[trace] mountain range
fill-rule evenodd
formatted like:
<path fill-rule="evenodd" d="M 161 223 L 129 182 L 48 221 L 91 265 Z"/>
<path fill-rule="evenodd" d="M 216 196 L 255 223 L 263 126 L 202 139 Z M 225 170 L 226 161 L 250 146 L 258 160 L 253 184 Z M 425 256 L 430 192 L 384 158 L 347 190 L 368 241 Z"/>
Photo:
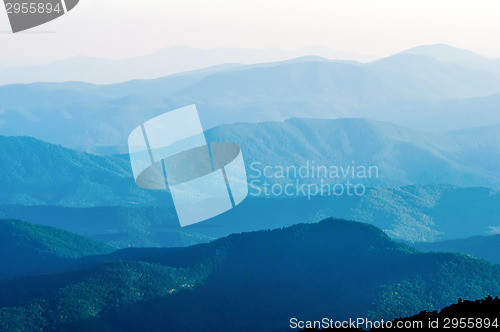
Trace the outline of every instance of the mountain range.
<path fill-rule="evenodd" d="M 20 64 L 0 67 L 0 85 L 39 82 L 58 82 L 79 81 L 97 84 L 111 84 L 140 79 L 151 79 L 223 64 L 232 63 L 251 64 L 285 60 L 312 55 L 319 56 L 331 59 L 360 61 L 364 62 L 375 59 L 375 56 L 363 55 L 341 51 L 319 46 L 303 48 L 295 50 L 285 50 L 277 48 L 260 49 L 225 48 L 205 49 L 198 49 L 181 45 L 167 47 L 149 55 L 117 60 L 80 56 L 53 62 L 43 65 L 36 65 L 24 66 Z"/>
<path fill-rule="evenodd" d="M 304 197 L 272 198 L 260 197 L 249 197 L 235 209 L 199 224 L 188 227 L 181 228 L 170 199 L 163 201 L 164 205 L 140 206 L 101 206 L 89 208 L 72 208 L 61 206 L 32 206 L 6 205 L 0 206 L 0 218 L 22 219 L 33 223 L 58 227 L 121 248 L 130 247 L 174 247 L 191 245 L 208 241 L 234 233 L 280 228 L 303 222 L 316 222 L 331 216 L 358 220 L 375 225 L 383 230 L 394 239 L 412 242 L 429 242 L 464 238 L 476 235 L 490 235 L 495 233 L 500 225 L 498 217 L 498 209 L 500 198 L 498 191 L 486 188 L 459 188 L 448 186 L 410 186 L 399 188 L 368 188 L 365 196 L 332 196 L 314 197 L 309 200 Z"/>
<path fill-rule="evenodd" d="M 427 47 L 424 55 L 404 52 L 366 64 L 328 60 L 315 57 L 309 57 L 279 62 L 248 65 L 222 65 L 150 80 L 139 80 L 110 85 L 96 85 L 85 83 L 40 83 L 20 85 L 8 85 L 0 87 L 0 134 L 32 136 L 46 141 L 89 152 L 108 153 L 125 153 L 128 134 L 139 124 L 153 117 L 178 107 L 196 103 L 204 129 L 209 129 L 218 125 L 239 122 L 281 121 L 299 117 L 332 119 L 342 117 L 381 120 L 421 129 L 441 132 L 500 123 L 500 117 L 497 111 L 500 92 L 500 72 L 475 67 L 469 63 L 445 62 L 440 57 L 442 46 Z M 448 49 L 448 53 L 462 54 L 463 50 Z M 429 55 L 434 48 L 436 55 Z"/>
<path fill-rule="evenodd" d="M 450 184 L 460 186 L 481 186 L 498 187 L 500 183 L 500 126 L 498 125 L 452 132 L 444 134 L 417 130 L 381 122 L 362 119 L 344 119 L 328 120 L 306 119 L 293 119 L 283 122 L 270 122 L 255 124 L 247 124 L 243 123 L 219 126 L 206 132 L 207 141 L 227 141 L 236 143 L 241 147 L 247 166 L 249 178 L 260 173 L 255 168 L 261 170 L 266 166 L 294 166 L 299 167 L 308 163 L 318 166 L 376 166 L 378 170 L 378 178 L 373 173 L 371 178 L 359 178 L 354 180 L 372 186 L 398 186 L 416 184 Z M 300 181 L 313 182 L 319 180 L 307 178 Z M 260 163 L 254 167 L 251 167 L 252 163 Z M 266 179 L 272 182 L 277 179 Z"/>
<path fill-rule="evenodd" d="M 16 277 L 30 276 L 47 273 L 53 273 L 70 269 L 73 260 L 79 258 L 88 256 L 109 254 L 115 250 L 115 248 L 77 235 L 60 229 L 44 226 L 31 224 L 18 220 L 0 220 L 0 260 L 2 263 L 0 266 L 0 280 L 8 279 Z"/>
<path fill-rule="evenodd" d="M 441 61 L 455 64 L 471 68 L 487 70 L 500 71 L 500 59 L 494 59 L 482 56 L 474 52 L 468 50 L 451 47 L 445 44 L 437 44 L 435 45 L 427 45 L 413 48 L 402 52 L 402 53 L 428 56 L 433 57 Z"/>
<path fill-rule="evenodd" d="M 0 281 L 0 324 L 2 331 L 16 327 L 28 330 L 41 329 L 48 331 L 81 331 L 96 330 L 119 331 L 154 331 L 163 329 L 195 331 L 204 330 L 274 331 L 288 328 L 290 318 L 313 320 L 329 317 L 340 320 L 356 317 L 387 320 L 412 315 L 424 310 L 432 311 L 453 303 L 459 299 L 475 299 L 500 294 L 499 267 L 461 254 L 421 253 L 405 245 L 393 242 L 381 231 L 373 226 L 348 221 L 328 219 L 316 224 L 303 224 L 283 229 L 234 235 L 206 244 L 177 250 L 161 249 L 129 249 L 93 258 L 93 263 L 69 272 Z"/>
<path fill-rule="evenodd" d="M 273 49 L 256 51 L 232 49 L 199 50 L 175 46 L 145 57 L 117 61 L 79 57 L 42 66 L 0 69 L 0 82 L 43 80 L 47 83 L 0 85 L 0 147 L 0 331 L 201 331 L 273 331 L 289 329 L 289 319 L 316 320 L 326 317 L 342 320 L 358 317 L 389 320 L 443 308 L 453 303 L 500 295 L 500 234 L 500 61 L 442 44 L 414 48 L 386 58 L 364 63 L 340 59 L 355 56 L 326 49 L 287 51 Z M 127 151 L 127 135 L 142 122 L 170 110 L 196 103 L 208 142 L 232 142 L 241 147 L 249 183 L 249 196 L 233 209 L 204 222 L 181 228 L 169 190 L 143 190 L 135 184 Z M 362 188 L 362 194 L 318 194 L 318 186 L 350 186 Z M 306 166 L 307 176 L 293 171 Z M 278 193 L 263 191 L 268 187 L 282 189 Z M 63 82 L 69 77 L 88 82 Z M 321 177 L 317 167 L 327 169 Z"/>
<path fill-rule="evenodd" d="M 169 191 L 150 191 L 137 187 L 131 174 L 128 156 L 99 156 L 75 151 L 27 137 L 0 137 L 0 183 L 3 189 L 0 194 L 0 218 L 22 219 L 39 224 L 55 226 L 119 247 L 136 246 L 185 246 L 207 241 L 236 232 L 282 227 L 305 221 L 315 222 L 331 216 L 353 219 L 373 224 L 381 228 L 394 238 L 413 242 L 457 239 L 491 233 L 500 226 L 498 218 L 498 192 L 500 157 L 498 131 L 493 127 L 462 131 L 444 135 L 414 131 L 388 124 L 356 119 L 324 120 L 297 119 L 279 123 L 241 124 L 221 126 L 207 132 L 208 139 L 235 142 L 242 147 L 250 183 L 250 196 L 240 207 L 198 226 L 180 229 Z M 280 185 L 294 183 L 295 178 L 259 177 L 255 170 L 267 166 L 304 166 L 308 161 L 327 166 L 376 165 L 381 176 L 369 179 L 356 179 L 367 189 L 363 196 L 331 195 L 307 197 L 298 192 L 295 197 L 269 196 L 256 190 L 267 183 Z M 318 183 L 318 178 L 299 179 L 300 185 Z"/>
<path fill-rule="evenodd" d="M 162 197 L 162 193 L 145 191 L 137 187 L 131 177 L 130 161 L 115 157 L 102 157 L 70 150 L 52 144 L 48 144 L 29 137 L 0 137 L 0 163 L 2 171 L 0 175 L 0 181 L 2 188 L 0 192 L 0 201 L 7 204 L 81 206 L 111 205 L 130 204 L 142 200 L 149 203 L 153 202 L 157 199 L 154 195 Z"/>
<path fill-rule="evenodd" d="M 380 186 L 433 185 L 446 184 L 471 187 L 484 186 L 496 188 L 500 187 L 500 131 L 497 126 L 465 130 L 444 134 L 425 132 L 380 122 L 357 119 L 320 120 L 304 119 L 293 119 L 283 122 L 271 122 L 255 124 L 243 123 L 219 126 L 206 132 L 207 141 L 228 141 L 238 144 L 242 150 L 249 180 L 256 187 L 264 186 L 264 181 L 271 183 L 295 183 L 296 177 L 292 172 L 283 178 L 271 175 L 267 177 L 262 176 L 263 167 L 285 167 L 318 166 L 343 168 L 352 167 L 376 167 L 371 176 L 350 178 L 339 174 L 338 178 L 322 175 L 326 182 L 344 182 L 346 178 L 369 187 Z M 75 151 L 27 137 L 0 137 L 0 165 L 3 170 L 0 181 L 6 190 L 0 193 L 0 204 L 47 205 L 59 205 L 81 207 L 104 205 L 157 204 L 166 197 L 165 193 L 140 189 L 133 182 L 128 155 L 101 156 Z M 299 179 L 301 184 L 319 183 L 321 178 L 311 176 Z M 259 194 L 258 190 L 251 189 L 251 193 Z"/>
<path fill-rule="evenodd" d="M 477 236 L 454 240 L 442 241 L 431 243 L 413 243 L 412 246 L 424 252 L 459 252 L 466 253 L 480 259 L 483 259 L 496 264 L 500 264 L 500 234 L 498 234 L 500 230 L 495 228 L 493 231 L 497 234 L 494 235 L 486 236 Z"/>

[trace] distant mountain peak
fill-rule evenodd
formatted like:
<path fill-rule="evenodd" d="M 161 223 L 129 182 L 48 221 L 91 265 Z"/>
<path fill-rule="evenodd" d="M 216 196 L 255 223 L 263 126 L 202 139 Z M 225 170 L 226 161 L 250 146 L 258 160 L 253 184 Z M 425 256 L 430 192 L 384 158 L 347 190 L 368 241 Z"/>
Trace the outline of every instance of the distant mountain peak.
<path fill-rule="evenodd" d="M 498 63 L 494 63 L 494 61 L 475 52 L 445 44 L 433 44 L 431 45 L 425 45 L 412 48 L 399 53 L 397 54 L 411 54 L 431 57 L 437 60 L 467 67 L 472 68 L 489 70 L 500 71 Z"/>
<path fill-rule="evenodd" d="M 231 63 L 254 64 L 283 61 L 302 57 L 313 56 L 323 57 L 329 59 L 367 62 L 377 57 L 367 55 L 363 55 L 331 49 L 326 47 L 311 47 L 293 50 L 287 50 L 276 48 L 259 49 L 239 48 L 222 48 L 202 49 L 181 45 L 166 47 L 147 55 L 121 59 L 108 59 L 85 56 L 78 56 L 67 59 L 59 60 L 43 65 L 6 67 L 1 70 L 0 85 L 19 83 L 44 82 L 56 82 L 79 81 L 98 84 L 107 84 L 120 83 L 137 79 L 153 79 L 190 71 Z"/>
<path fill-rule="evenodd" d="M 477 53 L 473 51 L 457 47 L 442 43 L 432 44 L 419 46 L 406 50 L 400 53 L 411 53 L 416 54 L 428 52 L 447 52 L 451 53 L 452 52 L 456 54 L 458 53 L 463 54 L 473 55 L 483 57 Z"/>

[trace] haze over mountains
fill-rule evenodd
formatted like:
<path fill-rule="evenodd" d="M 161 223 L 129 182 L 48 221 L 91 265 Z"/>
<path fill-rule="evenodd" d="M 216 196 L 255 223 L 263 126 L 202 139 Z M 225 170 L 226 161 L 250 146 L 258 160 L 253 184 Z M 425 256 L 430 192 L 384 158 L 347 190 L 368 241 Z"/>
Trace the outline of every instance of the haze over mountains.
<path fill-rule="evenodd" d="M 455 64 L 471 68 L 487 70 L 500 71 L 500 59 L 495 59 L 482 56 L 474 52 L 462 49 L 454 48 L 444 44 L 440 44 L 436 45 L 430 45 L 413 48 L 402 52 L 402 53 L 429 56 L 441 61 Z"/>
<path fill-rule="evenodd" d="M 353 166 L 376 166 L 379 171 L 370 178 L 362 178 L 357 180 L 368 186 L 399 186 L 415 184 L 448 184 L 460 186 L 481 186 L 500 187 L 500 132 L 497 126 L 467 130 L 445 134 L 432 134 L 385 123 L 358 119 L 318 120 L 295 119 L 283 122 L 271 122 L 256 124 L 236 124 L 219 126 L 206 132 L 208 141 L 230 141 L 238 144 L 243 150 L 248 176 L 255 177 L 266 166 L 279 167 L 311 165 L 344 167 Z M 95 206 L 92 202 L 121 204 L 125 202 L 156 201 L 148 192 L 136 187 L 132 178 L 128 156 L 98 156 L 79 152 L 42 142 L 33 138 L 0 136 L 0 163 L 4 171 L 0 176 L 4 188 L 10 188 L 0 198 L 2 203 L 31 205 L 50 204 L 73 206 Z M 103 197 L 93 196 L 96 190 L 107 192 Z M 267 180 L 273 183 L 283 180 L 272 176 Z M 304 183 L 316 183 L 319 179 L 303 179 Z M 344 181 L 342 177 L 333 182 Z M 282 181 L 295 180 L 291 177 Z M 78 191 L 80 197 L 74 195 Z"/>
<path fill-rule="evenodd" d="M 119 246 L 181 246 L 203 242 L 238 231 L 256 230 L 266 226 L 281 227 L 304 221 L 318 221 L 320 217 L 337 216 L 373 223 L 395 238 L 411 241 L 432 241 L 486 234 L 499 225 L 495 218 L 497 190 L 500 186 L 500 111 L 500 73 L 495 70 L 496 60 L 483 58 L 476 54 L 442 45 L 433 45 L 414 49 L 366 64 L 334 61 L 310 57 L 280 62 L 251 65 L 222 65 L 151 80 L 139 80 L 110 85 L 95 85 L 87 83 L 43 83 L 0 86 L 0 133 L 7 135 L 26 135 L 75 149 L 102 153 L 108 156 L 96 156 L 21 137 L 0 137 L 0 164 L 4 170 L 0 178 L 3 188 L 0 199 L 3 217 L 22 218 L 37 223 L 54 225 Z M 242 146 L 248 174 L 253 175 L 250 166 L 253 162 L 274 166 L 301 166 L 313 160 L 317 165 L 334 166 L 362 165 L 378 167 L 380 177 L 361 180 L 370 190 L 365 198 L 346 200 L 327 197 L 309 201 L 272 201 L 277 205 L 298 204 L 304 212 L 278 215 L 264 199 L 251 200 L 238 216 L 230 215 L 217 221 L 224 227 L 213 230 L 151 230 L 151 219 L 157 225 L 172 227 L 177 224 L 169 193 L 143 190 L 134 185 L 127 155 L 110 155 L 127 152 L 127 136 L 139 123 L 178 106 L 183 106 L 196 102 L 209 141 L 230 141 Z M 467 206 L 469 201 L 480 220 L 472 224 L 469 209 L 457 209 L 456 204 Z M 268 216 L 262 224 L 250 220 L 252 209 Z M 295 179 L 267 179 L 273 183 L 287 183 Z M 160 208 L 148 214 L 144 206 Z M 245 221 L 231 225 L 229 217 Z M 461 227 L 453 228 L 453 217 Z M 400 124 L 419 128 L 411 129 Z M 469 188 L 464 191 L 456 186 Z"/>
<path fill-rule="evenodd" d="M 336 50 L 321 46 L 307 47 L 295 50 L 285 50 L 277 48 L 263 49 L 220 48 L 210 49 L 199 49 L 179 45 L 164 48 L 152 54 L 138 57 L 117 60 L 80 56 L 56 61 L 41 65 L 39 60 L 3 59 L 0 65 L 0 85 L 40 82 L 59 82 L 78 81 L 99 84 L 111 84 L 140 79 L 152 79 L 193 70 L 225 64 L 252 64 L 281 61 L 308 56 L 315 56 L 335 60 L 344 60 L 363 63 L 373 61 L 380 57 L 368 55 L 363 55 Z M 400 53 L 405 54 L 414 54 L 432 57 L 438 60 L 470 68 L 500 71 L 500 60 L 488 58 L 471 51 L 454 48 L 444 44 L 419 46 Z"/>
<path fill-rule="evenodd" d="M 331 59 L 366 62 L 375 59 L 375 56 L 363 55 L 341 51 L 319 46 L 303 48 L 295 50 L 285 50 L 277 48 L 261 49 L 218 48 L 205 50 L 184 46 L 171 46 L 158 51 L 153 54 L 140 57 L 116 60 L 80 56 L 64 60 L 55 61 L 45 65 L 28 66 L 12 65 L 6 64 L 0 68 L 0 85 L 39 82 L 56 82 L 79 81 L 97 84 L 111 84 L 140 79 L 152 79 L 192 70 L 230 63 L 249 64 L 286 60 L 306 56 L 313 55 Z"/>
<path fill-rule="evenodd" d="M 0 80 L 15 77 L 28 80 L 50 74 L 55 81 L 73 75 L 92 80 L 127 80 L 128 75 L 146 79 L 106 85 L 79 82 L 0 85 L 0 220 L 0 317 L 0 330 L 52 331 L 281 330 L 293 316 L 307 319 L 365 317 L 385 320 L 441 308 L 462 298 L 471 299 L 500 295 L 498 258 L 500 219 L 500 80 L 498 61 L 441 44 L 416 48 L 365 64 L 309 56 L 280 61 L 291 54 L 277 51 L 220 50 L 204 51 L 175 47 L 148 57 L 118 61 L 79 58 L 40 67 L 0 72 Z M 169 190 L 143 190 L 134 183 L 127 151 L 127 136 L 139 123 L 172 109 L 196 103 L 208 141 L 229 141 L 240 145 L 251 185 L 249 197 L 227 213 L 181 229 Z M 361 184 L 364 190 L 362 195 L 294 193 L 264 194 L 264 185 L 318 185 L 322 179 L 328 184 Z M 342 167 L 339 177 L 256 174 L 266 168 L 306 166 Z M 359 177 L 341 171 L 355 166 L 376 167 L 376 176 Z M 242 65 L 226 60 L 237 57 L 253 62 L 268 61 L 270 56 L 282 57 L 276 62 Z M 463 252 L 467 254 L 420 252 L 400 242 L 409 243 L 426 251 Z M 170 71 L 204 68 L 149 80 Z"/>
<path fill-rule="evenodd" d="M 240 207 L 199 226 L 180 229 L 169 192 L 144 190 L 135 185 L 127 156 L 100 156 L 79 152 L 26 137 L 0 137 L 0 184 L 3 189 L 0 196 L 0 218 L 18 218 L 31 222 L 59 227 L 118 247 L 135 246 L 182 246 L 204 242 L 236 232 L 282 227 L 305 221 L 314 222 L 331 215 L 371 223 L 381 228 L 394 238 L 409 241 L 432 241 L 488 234 L 500 226 L 498 215 L 500 178 L 500 141 L 497 126 L 467 130 L 445 134 L 430 134 L 390 124 L 359 119 L 317 120 L 309 119 L 293 119 L 288 121 L 253 124 L 243 123 L 219 126 L 207 132 L 208 141 L 231 141 L 242 147 L 251 186 L 250 194 L 261 198 L 249 197 Z M 264 177 L 256 172 L 266 166 L 300 167 L 313 162 L 317 165 L 345 167 L 357 165 L 378 167 L 378 177 L 349 179 L 353 184 L 361 183 L 368 189 L 363 197 L 327 195 L 310 199 L 297 191 L 296 197 L 270 197 L 255 188 L 270 184 L 299 183 L 298 185 L 319 183 L 320 178 Z M 327 179 L 327 183 L 345 183 L 345 178 Z"/>
<path fill-rule="evenodd" d="M 450 184 L 460 186 L 487 186 L 499 188 L 500 184 L 500 126 L 492 126 L 442 134 L 417 130 L 381 122 L 358 119 L 321 120 L 313 119 L 293 119 L 282 122 L 268 122 L 256 124 L 247 124 L 243 123 L 219 126 L 207 131 L 206 136 L 209 141 L 232 141 L 243 148 L 249 176 L 259 173 L 251 169 L 251 164 L 258 161 L 261 165 L 280 166 L 300 166 L 313 162 L 317 165 L 334 166 L 361 165 L 378 167 L 378 177 L 358 180 L 369 186 L 399 186 L 413 184 Z M 310 182 L 317 182 L 316 178 Z"/>
<path fill-rule="evenodd" d="M 452 138 L 441 141 L 425 136 L 413 136 L 412 132 L 390 125 L 359 120 L 294 120 L 282 124 L 271 123 L 255 125 L 241 124 L 232 129 L 227 125 L 209 132 L 212 138 L 237 142 L 243 146 L 250 180 L 268 181 L 277 184 L 293 179 L 259 178 L 247 163 L 258 160 L 263 165 L 303 165 L 307 157 L 319 164 L 350 165 L 354 159 L 359 164 L 378 164 L 381 177 L 365 182 L 366 192 L 363 196 L 330 195 L 306 197 L 298 193 L 293 197 L 279 197 L 267 196 L 250 188 L 251 195 L 237 208 L 204 223 L 180 229 L 169 191 L 153 191 L 141 189 L 135 185 L 126 156 L 96 156 L 70 150 L 25 137 L 0 137 L 0 162 L 1 172 L 0 218 L 16 218 L 39 224 L 54 226 L 119 247 L 136 246 L 185 246 L 209 241 L 232 233 L 288 226 L 302 222 L 316 222 L 328 216 L 343 217 L 373 224 L 382 229 L 393 238 L 409 241 L 434 241 L 494 233 L 500 226 L 499 213 L 500 199 L 499 190 L 477 186 L 482 176 L 492 184 L 498 178 L 494 147 L 459 133 L 455 135 L 470 144 L 452 144 Z M 281 134 L 281 141 L 266 147 L 259 140 L 268 141 L 268 135 Z M 443 181 L 473 187 L 461 188 L 448 184 L 443 186 Z M 478 130 L 478 136 L 489 135 L 487 130 Z M 305 179 L 300 182 L 314 183 L 319 179 Z M 317 145 L 309 147 L 306 135 Z M 412 185 L 403 187 L 394 187 L 395 183 Z M 391 158 L 399 162 L 391 165 Z M 477 159 L 478 165 L 468 161 Z M 254 137 L 247 146 L 248 137 Z"/>
<path fill-rule="evenodd" d="M 227 141 L 237 143 L 242 149 L 249 178 L 257 176 L 264 166 L 281 167 L 321 166 L 342 168 L 353 167 L 377 167 L 370 177 L 352 179 L 367 186 L 400 186 L 416 184 L 449 184 L 459 186 L 479 186 L 500 187 L 500 131 L 497 126 L 472 129 L 444 134 L 414 130 L 386 123 L 357 119 L 317 120 L 309 119 L 294 119 L 283 122 L 268 122 L 256 124 L 234 124 L 219 126 L 205 132 L 208 141 Z M 93 206 L 97 204 L 133 202 L 158 201 L 149 192 L 136 187 L 133 181 L 128 156 L 100 156 L 87 154 L 48 144 L 32 138 L 0 137 L 0 163 L 5 171 L 0 176 L 4 186 L 10 190 L 0 195 L 0 202 L 12 204 L 51 204 L 73 206 Z M 292 173 L 283 179 L 273 176 L 265 180 L 271 183 L 296 182 Z M 338 178 L 324 178 L 326 182 L 333 183 L 344 182 L 345 178 L 340 173 Z M 318 183 L 319 177 L 302 179 L 300 183 Z M 101 191 L 107 193 L 101 197 L 97 193 Z"/>
<path fill-rule="evenodd" d="M 152 80 L 134 81 L 111 85 L 94 85 L 86 83 L 41 83 L 25 85 L 9 85 L 0 87 L 0 135 L 28 135 L 53 143 L 91 152 L 108 153 L 125 153 L 127 136 L 139 123 L 177 107 L 196 104 L 205 130 L 221 124 L 240 122 L 280 121 L 298 117 L 327 119 L 340 118 L 365 118 L 384 121 L 424 130 L 442 132 L 496 124 L 500 123 L 500 72 L 494 70 L 496 61 L 485 59 L 482 65 L 491 63 L 491 71 L 479 67 L 476 60 L 479 55 L 472 55 L 474 61 L 462 55 L 465 51 L 437 45 L 412 50 L 366 64 L 334 61 L 317 58 L 306 58 L 274 63 L 251 65 L 224 65 Z M 461 61 L 442 62 L 443 54 L 448 57 L 453 53 Z"/>

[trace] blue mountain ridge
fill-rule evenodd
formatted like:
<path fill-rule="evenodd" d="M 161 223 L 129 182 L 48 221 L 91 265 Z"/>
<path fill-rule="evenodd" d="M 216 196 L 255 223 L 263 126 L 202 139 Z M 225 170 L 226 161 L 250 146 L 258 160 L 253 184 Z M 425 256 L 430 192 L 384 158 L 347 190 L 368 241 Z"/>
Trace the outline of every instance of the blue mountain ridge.
<path fill-rule="evenodd" d="M 361 117 L 413 126 L 418 129 L 431 129 L 437 131 L 455 130 L 498 123 L 498 98 L 492 96 L 500 93 L 500 72 L 442 61 L 436 56 L 402 53 L 365 64 L 327 60 L 309 57 L 292 61 L 240 66 L 228 65 L 177 74 L 153 80 L 138 80 L 112 85 L 96 85 L 72 82 L 0 86 L 0 135 L 29 135 L 49 142 L 93 152 L 126 152 L 126 136 L 140 123 L 174 108 L 196 103 L 204 128 L 211 128 L 218 125 L 239 122 L 281 121 L 299 117 L 320 118 Z M 478 111 L 481 116 L 474 116 Z"/>
<path fill-rule="evenodd" d="M 251 195 L 238 209 L 196 226 L 180 230 L 169 192 L 144 190 L 135 185 L 127 156 L 99 156 L 74 151 L 26 137 L 0 137 L 0 164 L 3 170 L 0 179 L 3 189 L 0 198 L 0 218 L 18 218 L 36 223 L 56 226 L 121 247 L 132 246 L 183 246 L 207 241 L 236 232 L 288 226 L 301 221 L 317 221 L 330 216 L 348 218 L 371 223 L 383 229 L 393 238 L 411 241 L 432 241 L 486 234 L 498 226 L 498 191 L 492 187 L 498 180 L 499 152 L 496 128 L 481 128 L 447 134 L 431 134 L 387 124 L 358 119 L 326 120 L 297 119 L 279 123 L 241 124 L 221 126 L 207 132 L 208 139 L 235 142 L 242 147 L 250 181 L 256 175 L 251 166 L 254 162 L 270 166 L 304 165 L 309 159 L 319 165 L 351 166 L 353 161 L 360 165 L 376 165 L 380 171 L 380 178 L 361 180 L 367 189 L 364 196 L 293 197 L 254 197 L 255 189 L 250 189 Z M 295 179 L 266 178 L 262 179 L 280 185 Z M 311 184 L 319 179 L 305 179 Z"/>
<path fill-rule="evenodd" d="M 316 224 L 303 224 L 276 230 L 237 234 L 207 244 L 174 250 L 127 249 L 105 256 L 96 256 L 71 272 L 0 281 L 1 296 L 0 303 L 0 328 L 7 331 L 14 326 L 30 329 L 69 331 L 102 330 L 119 331 L 136 331 L 164 329 L 198 331 L 209 326 L 242 331 L 274 331 L 288 326 L 290 317 L 313 320 L 329 317 L 341 320 L 351 317 L 365 317 L 372 320 L 386 320 L 415 314 L 423 310 L 434 310 L 456 302 L 458 298 L 473 299 L 499 295 L 500 291 L 498 276 L 500 267 L 460 254 L 421 253 L 416 250 L 390 240 L 383 232 L 371 225 L 342 220 L 327 219 Z"/>

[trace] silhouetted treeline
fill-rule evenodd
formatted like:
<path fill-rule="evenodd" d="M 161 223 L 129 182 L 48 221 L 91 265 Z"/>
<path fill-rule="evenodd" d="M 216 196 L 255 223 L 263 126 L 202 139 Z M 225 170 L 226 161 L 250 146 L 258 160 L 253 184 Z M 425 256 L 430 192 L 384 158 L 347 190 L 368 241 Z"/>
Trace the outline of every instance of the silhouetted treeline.
<path fill-rule="evenodd" d="M 457 304 L 453 304 L 441 310 L 440 312 L 436 311 L 431 312 L 423 311 L 416 315 L 409 317 L 396 319 L 392 321 L 392 329 L 426 329 L 431 328 L 435 330 L 464 329 L 482 329 L 487 328 L 495 330 L 500 328 L 500 298 L 489 296 L 487 298 L 473 301 L 459 299 Z M 320 331 L 325 331 L 337 329 L 343 329 L 359 331 L 366 331 L 366 329 L 347 327 L 331 327 Z M 307 328 L 301 331 L 308 332 L 321 330 L 314 328 Z M 380 328 L 371 327 L 368 331 L 380 330 Z M 420 321 L 422 325 L 417 325 Z"/>

